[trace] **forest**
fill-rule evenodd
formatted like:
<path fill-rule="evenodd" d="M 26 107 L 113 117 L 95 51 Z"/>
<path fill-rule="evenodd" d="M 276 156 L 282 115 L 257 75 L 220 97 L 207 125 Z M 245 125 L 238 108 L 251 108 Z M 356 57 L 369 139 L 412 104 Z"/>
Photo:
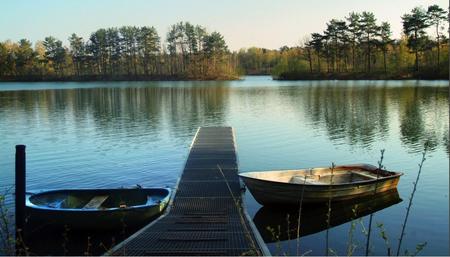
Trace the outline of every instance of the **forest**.
<path fill-rule="evenodd" d="M 164 43 L 154 27 L 125 26 L 118 28 L 99 29 L 91 34 L 87 40 L 73 33 L 68 39 L 69 45 L 65 46 L 61 40 L 50 36 L 34 43 L 26 39 L 15 42 L 8 40 L 0 43 L 0 81 L 46 81 L 59 80 L 80 81 L 103 80 L 225 80 L 238 79 L 242 75 L 271 75 L 276 79 L 409 79 L 413 78 L 428 79 L 448 79 L 449 74 L 448 39 L 444 31 L 448 26 L 447 11 L 437 5 L 432 5 L 427 8 L 416 7 L 402 16 L 403 33 L 400 39 L 392 39 L 391 24 L 385 21 L 379 23 L 372 12 L 352 12 L 342 19 L 333 19 L 326 23 L 326 29 L 320 33 L 313 33 L 302 40 L 298 46 L 291 47 L 285 46 L 278 49 L 267 49 L 254 47 L 231 52 L 222 34 L 215 31 L 210 33 L 202 26 L 183 21 L 169 27 Z"/>
<path fill-rule="evenodd" d="M 408 79 L 412 78 L 429 79 L 449 79 L 449 66 L 448 39 L 445 35 L 445 29 L 448 28 L 447 11 L 437 5 L 431 5 L 427 9 L 417 7 L 402 16 L 403 33 L 401 39 L 392 39 L 391 23 L 385 22 L 378 23 L 374 14 L 370 12 L 352 12 L 343 19 L 332 19 L 326 25 L 326 29 L 321 33 L 314 33 L 303 39 L 299 46 L 295 47 L 284 46 L 277 50 L 264 49 L 255 47 L 241 50 L 238 54 L 240 67 L 248 74 L 271 74 L 276 79 Z"/>
<path fill-rule="evenodd" d="M 218 32 L 207 33 L 204 27 L 186 22 L 180 22 L 170 27 L 165 44 L 161 44 L 161 39 L 154 27 L 147 27 L 125 26 L 118 28 L 99 29 L 91 34 L 88 41 L 73 33 L 68 39 L 69 47 L 64 46 L 61 40 L 51 36 L 47 37 L 42 41 L 35 42 L 34 50 L 29 40 L 23 39 L 18 42 L 7 41 L 0 44 L 0 80 L 20 80 L 29 81 L 52 80 L 184 80 L 196 79 L 203 80 L 221 80 L 238 78 L 236 56 L 230 52 L 222 35 Z"/>

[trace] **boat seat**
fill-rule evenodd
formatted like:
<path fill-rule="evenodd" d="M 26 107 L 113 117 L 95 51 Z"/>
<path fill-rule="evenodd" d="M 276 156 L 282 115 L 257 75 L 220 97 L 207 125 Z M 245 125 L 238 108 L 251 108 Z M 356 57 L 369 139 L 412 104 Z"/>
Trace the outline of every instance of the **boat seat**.
<path fill-rule="evenodd" d="M 356 174 L 367 178 L 376 180 L 377 179 L 377 175 L 375 174 L 359 173 L 354 173 Z M 379 178 L 383 177 L 381 175 L 380 174 Z"/>
<path fill-rule="evenodd" d="M 46 206 L 53 208 L 61 208 L 61 207 L 66 201 L 66 199 L 62 199 L 62 200 L 55 202 L 50 203 Z"/>
<path fill-rule="evenodd" d="M 311 176 L 307 176 L 306 178 L 303 176 L 293 176 L 289 181 L 289 183 L 296 184 L 316 185 L 326 184 L 322 182 L 319 182 L 316 178 L 316 176 L 312 177 Z"/>
<path fill-rule="evenodd" d="M 83 208 L 84 209 L 98 209 L 106 200 L 109 196 L 110 195 L 100 195 L 92 198 Z"/>

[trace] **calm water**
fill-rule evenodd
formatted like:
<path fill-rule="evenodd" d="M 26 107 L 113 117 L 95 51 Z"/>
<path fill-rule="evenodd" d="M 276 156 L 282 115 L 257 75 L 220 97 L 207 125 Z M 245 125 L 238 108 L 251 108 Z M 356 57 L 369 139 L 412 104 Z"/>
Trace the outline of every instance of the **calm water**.
<path fill-rule="evenodd" d="M 0 83 L 0 188 L 5 190 L 12 185 L 14 172 L 14 145 L 27 144 L 27 189 L 57 188 L 116 187 L 140 184 L 144 186 L 175 186 L 188 152 L 188 148 L 198 126 L 229 125 L 236 129 L 240 171 L 300 168 L 350 163 L 378 163 L 381 149 L 386 149 L 384 163 L 387 169 L 404 171 L 405 175 L 401 178 L 396 199 L 382 200 L 374 219 L 371 254 L 386 255 L 386 246 L 375 224 L 383 222 L 391 248 L 396 249 L 408 201 L 418 169 L 424 143 L 429 142 L 432 147 L 428 154 L 412 207 L 402 249 L 414 252 L 417 244 L 428 242 L 421 255 L 449 255 L 449 225 L 449 143 L 448 81 L 433 82 L 423 81 L 370 81 L 278 82 L 266 77 L 247 77 L 244 81 L 224 82 L 135 82 L 79 83 Z M 273 254 L 295 253 L 295 235 L 286 236 L 285 216 L 289 211 L 276 211 L 261 207 L 247 191 L 245 198 L 249 212 L 264 235 L 266 226 L 274 226 L 275 216 L 280 219 L 280 239 L 274 241 L 265 237 Z M 321 227 L 300 238 L 301 254 L 312 249 L 311 255 L 325 254 L 326 232 Z M 329 229 L 329 246 L 340 255 L 346 254 L 351 222 L 344 222 Z M 353 242 L 357 247 L 354 254 L 364 254 L 365 240 L 362 230 L 368 223 L 368 217 L 363 214 L 361 222 L 357 222 L 353 235 Z M 314 210 L 308 209 L 302 219 L 314 218 Z M 318 224 L 323 221 L 312 220 Z"/>

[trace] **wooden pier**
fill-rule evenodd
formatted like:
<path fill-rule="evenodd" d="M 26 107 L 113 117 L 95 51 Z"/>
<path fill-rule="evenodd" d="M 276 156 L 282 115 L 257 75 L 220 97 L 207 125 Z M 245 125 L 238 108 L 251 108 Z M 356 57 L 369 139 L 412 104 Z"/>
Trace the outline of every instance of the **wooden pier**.
<path fill-rule="evenodd" d="M 256 228 L 245 210 L 241 196 L 242 193 L 238 175 L 238 165 L 234 132 L 231 127 L 200 127 L 197 132 L 191 145 L 189 154 L 179 181 L 166 214 L 151 223 L 114 248 L 107 254 L 116 255 L 179 255 L 211 256 L 270 255 Z"/>

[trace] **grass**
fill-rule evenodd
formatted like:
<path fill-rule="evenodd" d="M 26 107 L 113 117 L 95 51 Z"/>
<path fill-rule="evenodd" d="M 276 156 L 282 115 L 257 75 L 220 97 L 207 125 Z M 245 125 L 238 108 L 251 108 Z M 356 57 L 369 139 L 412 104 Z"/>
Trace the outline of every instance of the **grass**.
<path fill-rule="evenodd" d="M 426 159 L 427 146 L 425 146 L 425 149 L 422 154 L 422 159 L 420 163 L 418 164 L 419 168 L 418 174 L 417 174 L 415 182 L 413 182 L 413 189 L 409 198 L 409 201 L 404 221 L 402 225 L 401 235 L 400 236 L 396 255 L 399 256 L 402 243 L 405 232 L 406 226 L 411 209 L 413 201 L 414 196 L 417 189 L 417 187 L 422 170 L 423 165 Z M 417 255 L 426 245 L 426 241 L 425 243 L 419 244 L 416 248 L 416 253 L 413 255 Z M 407 251 L 406 249 L 405 254 L 406 256 Z"/>
<path fill-rule="evenodd" d="M 334 171 L 335 165 L 333 162 L 330 169 L 331 171 L 330 184 L 329 188 L 330 194 L 328 201 L 327 215 L 326 214 L 327 219 L 326 221 L 327 225 L 326 234 L 326 249 L 325 247 L 326 254 L 324 255 L 328 256 L 330 252 L 331 249 L 329 247 L 329 232 L 331 216 L 332 209 L 331 207 L 332 199 L 331 188 L 332 190 Z"/>
<path fill-rule="evenodd" d="M 370 251 L 370 239 L 372 226 L 372 222 L 374 214 L 375 213 L 371 213 L 369 219 L 369 226 L 367 235 L 366 248 L 365 255 L 368 256 Z M 383 168 L 383 164 L 384 154 L 385 150 L 383 149 L 379 152 L 381 152 L 381 156 L 379 161 L 378 161 L 377 180 L 378 181 L 379 177 L 379 173 Z M 376 181 L 373 195 L 374 195 L 377 193 L 378 183 Z"/>
<path fill-rule="evenodd" d="M 6 197 L 9 193 L 11 189 L 7 189 L 0 197 L 0 230 L 1 228 L 0 237 L 0 243 L 3 249 L 0 250 L 0 254 L 11 255 L 15 255 L 15 238 L 13 232 L 11 231 L 12 217 L 5 203 Z"/>
<path fill-rule="evenodd" d="M 216 165 L 225 182 L 234 202 L 236 208 L 237 208 L 241 224 L 245 231 L 245 235 L 250 244 L 251 248 L 251 249 L 243 254 L 244 255 L 252 255 L 250 256 L 262 255 L 262 254 L 257 246 L 257 244 L 251 235 L 253 233 L 251 233 L 247 223 L 245 217 L 244 211 L 241 203 L 239 199 L 234 195 L 226 177 L 221 168 L 220 165 Z"/>

